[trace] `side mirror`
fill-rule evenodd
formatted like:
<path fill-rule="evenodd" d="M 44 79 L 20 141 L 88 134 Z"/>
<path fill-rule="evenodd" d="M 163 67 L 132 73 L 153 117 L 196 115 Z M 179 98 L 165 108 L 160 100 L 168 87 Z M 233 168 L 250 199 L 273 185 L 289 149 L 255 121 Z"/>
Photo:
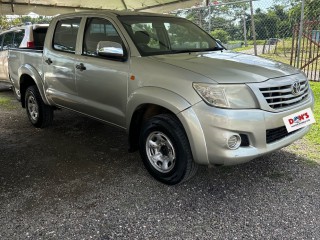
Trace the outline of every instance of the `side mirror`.
<path fill-rule="evenodd" d="M 97 52 L 99 56 L 107 57 L 111 58 L 122 59 L 125 57 L 124 52 L 124 50 L 121 44 L 116 42 L 106 41 L 99 41 L 97 45 Z"/>

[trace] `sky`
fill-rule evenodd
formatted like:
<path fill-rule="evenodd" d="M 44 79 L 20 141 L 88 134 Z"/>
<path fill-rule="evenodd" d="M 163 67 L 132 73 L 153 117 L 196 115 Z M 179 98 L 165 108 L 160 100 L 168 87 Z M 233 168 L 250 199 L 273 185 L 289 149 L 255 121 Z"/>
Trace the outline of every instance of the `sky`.
<path fill-rule="evenodd" d="M 274 1 L 272 0 L 260 0 L 258 1 L 254 1 L 253 4 L 254 9 L 259 8 L 263 9 L 261 10 L 266 10 L 272 6 L 275 5 Z"/>

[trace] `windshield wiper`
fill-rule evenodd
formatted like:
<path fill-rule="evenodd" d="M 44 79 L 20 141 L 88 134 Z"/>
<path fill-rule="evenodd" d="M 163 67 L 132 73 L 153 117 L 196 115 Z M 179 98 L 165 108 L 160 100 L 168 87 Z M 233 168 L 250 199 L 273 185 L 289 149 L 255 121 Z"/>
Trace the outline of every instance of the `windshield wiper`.
<path fill-rule="evenodd" d="M 216 51 L 221 51 L 226 49 L 222 47 L 213 47 L 215 48 L 203 49 L 187 49 L 175 50 L 171 50 L 170 52 L 171 54 L 184 53 L 200 52 Z"/>
<path fill-rule="evenodd" d="M 174 54 L 179 53 L 185 53 L 198 52 L 202 50 L 197 49 L 191 49 L 193 50 L 189 49 L 184 49 L 182 50 L 172 50 L 169 52 Z"/>
<path fill-rule="evenodd" d="M 222 47 L 213 47 L 215 48 L 211 48 L 205 51 L 221 51 L 226 49 Z"/>

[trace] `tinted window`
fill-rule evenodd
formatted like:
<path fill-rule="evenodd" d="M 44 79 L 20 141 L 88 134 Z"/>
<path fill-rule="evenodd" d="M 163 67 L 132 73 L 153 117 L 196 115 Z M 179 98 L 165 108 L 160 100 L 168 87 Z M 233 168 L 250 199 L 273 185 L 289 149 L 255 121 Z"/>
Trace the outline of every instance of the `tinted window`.
<path fill-rule="evenodd" d="M 122 43 L 121 39 L 119 35 L 114 27 L 109 21 L 105 19 L 95 18 L 90 18 L 87 23 L 84 37 L 83 52 L 86 55 L 97 56 L 97 52 L 96 51 L 98 42 L 103 41 L 110 41 L 115 42 Z"/>
<path fill-rule="evenodd" d="M 36 48 L 42 48 L 44 46 L 44 42 L 47 31 L 47 28 L 38 28 L 33 30 L 34 43 Z"/>
<path fill-rule="evenodd" d="M 70 19 L 62 20 L 58 22 L 55 30 L 53 42 L 53 48 L 57 50 L 68 52 L 75 53 L 77 34 L 79 29 L 81 18 L 76 18 L 74 19 Z"/>
<path fill-rule="evenodd" d="M 4 33 L 3 46 L 3 50 L 7 50 L 13 47 L 13 32 L 9 32 L 5 34 Z"/>
<path fill-rule="evenodd" d="M 14 36 L 13 47 L 15 48 L 19 48 L 21 43 L 23 39 L 25 34 L 25 30 L 23 29 L 19 30 L 14 32 Z"/>

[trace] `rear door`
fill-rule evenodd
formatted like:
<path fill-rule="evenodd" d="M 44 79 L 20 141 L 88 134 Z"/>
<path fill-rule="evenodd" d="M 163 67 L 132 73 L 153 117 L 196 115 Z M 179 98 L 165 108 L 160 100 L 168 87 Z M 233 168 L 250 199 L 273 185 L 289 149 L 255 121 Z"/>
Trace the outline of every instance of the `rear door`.
<path fill-rule="evenodd" d="M 71 18 L 59 20 L 56 25 L 54 31 L 48 38 L 53 40 L 45 46 L 43 57 L 44 61 L 43 67 L 45 86 L 48 98 L 52 100 L 56 104 L 72 109 L 76 108 L 77 96 L 77 92 L 75 82 L 75 62 L 76 44 L 81 20 L 80 16 L 79 17 Z"/>
<path fill-rule="evenodd" d="M 104 18 L 88 17 L 86 23 L 84 33 L 82 48 L 82 54 L 78 56 L 76 65 L 84 67 L 81 69 L 76 69 L 76 83 L 80 102 L 79 105 L 81 107 L 80 111 L 90 115 L 121 127 L 125 127 L 125 115 L 127 99 L 127 91 L 129 64 L 128 61 L 121 61 L 114 59 L 98 56 L 97 51 L 97 45 L 99 41 L 106 41 L 119 42 L 125 49 L 125 44 L 116 27 L 110 20 Z"/>

